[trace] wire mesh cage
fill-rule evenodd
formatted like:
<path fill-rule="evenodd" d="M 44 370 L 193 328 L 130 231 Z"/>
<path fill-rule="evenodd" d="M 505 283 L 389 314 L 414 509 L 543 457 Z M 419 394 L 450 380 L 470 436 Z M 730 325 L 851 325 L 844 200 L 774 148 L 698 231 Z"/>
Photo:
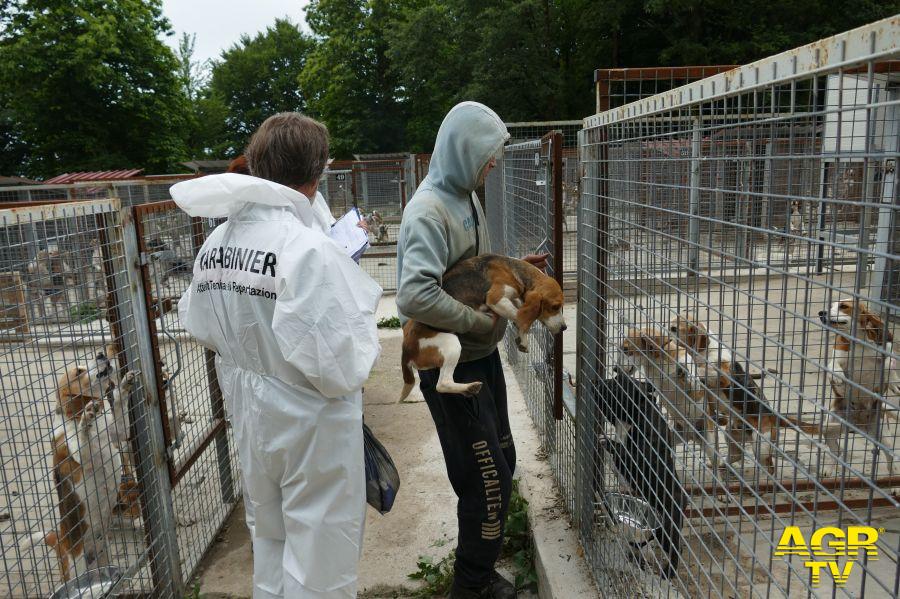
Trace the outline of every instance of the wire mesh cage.
<path fill-rule="evenodd" d="M 585 119 L 582 153 L 584 175 L 580 209 L 577 446 L 577 517 L 586 554 L 601 590 L 613 596 L 749 597 L 898 596 L 898 445 L 897 355 L 891 342 L 897 312 L 895 235 L 898 212 L 895 172 L 900 142 L 900 67 L 896 48 L 900 27 L 890 19 Z"/>
<path fill-rule="evenodd" d="M 488 219 L 493 251 L 516 257 L 542 252 L 549 253 L 547 273 L 562 283 L 562 256 L 560 252 L 562 236 L 562 134 L 552 133 L 541 139 L 505 146 L 502 158 L 486 182 L 488 197 Z M 533 421 L 567 503 L 574 505 L 574 403 L 564 409 L 563 398 L 562 338 L 538 324 L 533 325 L 524 346 L 518 342 L 515 325 L 511 323 L 505 342 L 506 355 L 522 390 Z M 496 189 L 502 184 L 502 194 Z"/>
<path fill-rule="evenodd" d="M 4 257 L 0 272 L 5 314 L 16 316 L 5 320 L 0 333 L 0 390 L 0 444 L 2 451 L 4 493 L 0 505 L 0 544 L 3 556 L 3 594 L 12 597 L 46 596 L 63 583 L 100 566 L 116 566 L 124 575 L 121 591 L 173 593 L 172 581 L 177 579 L 178 562 L 150 556 L 166 555 L 167 536 L 158 528 L 170 510 L 165 495 L 167 483 L 153 461 L 155 415 L 144 400 L 148 378 L 139 349 L 130 288 L 124 272 L 125 252 L 117 200 L 95 201 L 0 210 L 0 229 L 4 238 Z"/>
<path fill-rule="evenodd" d="M 240 495 L 238 464 L 236 450 L 228 432 L 223 398 L 215 373 L 214 353 L 193 341 L 182 328 L 178 320 L 177 303 L 191 282 L 194 259 L 208 233 L 218 222 L 190 217 L 169 200 L 134 207 L 135 227 L 141 258 L 141 273 L 147 306 L 147 325 L 151 335 L 158 396 L 162 399 L 160 410 L 170 478 L 173 486 L 173 499 L 182 567 L 188 576 L 192 573 Z"/>
<path fill-rule="evenodd" d="M 5 597 L 49 596 L 58 587 L 115 576 L 115 593 L 128 595 L 179 596 L 240 494 L 239 477 L 210 354 L 190 341 L 179 326 L 173 307 L 190 279 L 192 260 L 209 224 L 190 219 L 168 201 L 122 210 L 117 198 L 0 209 L 0 234 L 3 244 L 0 266 L 0 294 L 5 298 L 0 319 L 0 441 L 5 486 L 0 505 L 0 539 L 5 573 L 0 588 Z"/>
<path fill-rule="evenodd" d="M 599 113 L 672 90 L 692 82 L 734 69 L 738 65 L 706 65 L 708 66 L 648 67 L 604 69 L 596 69 L 594 76 L 596 91 L 596 108 Z"/>
<path fill-rule="evenodd" d="M 582 121 L 545 121 L 543 122 L 516 122 L 506 123 L 512 144 L 538 139 L 552 132 L 559 132 L 561 136 L 562 158 L 562 177 L 563 243 L 563 271 L 566 281 L 576 278 L 577 256 L 578 203 L 580 196 L 580 186 L 581 174 L 579 170 L 578 151 L 578 133 L 582 127 Z M 490 192 L 486 189 L 486 199 Z"/>

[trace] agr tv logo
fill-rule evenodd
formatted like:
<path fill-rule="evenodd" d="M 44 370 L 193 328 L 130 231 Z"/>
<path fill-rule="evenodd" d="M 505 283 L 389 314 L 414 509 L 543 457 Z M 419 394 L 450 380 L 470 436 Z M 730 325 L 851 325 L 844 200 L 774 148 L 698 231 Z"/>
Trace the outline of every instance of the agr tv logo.
<path fill-rule="evenodd" d="M 869 560 L 877 560 L 878 551 L 875 545 L 879 534 L 885 530 L 864 526 L 849 526 L 846 531 L 836 527 L 823 527 L 815 530 L 807 543 L 801 530 L 796 526 L 787 526 L 784 531 L 775 552 L 774 556 L 795 556 L 809 558 L 802 564 L 811 570 L 811 586 L 818 586 L 821 581 L 821 571 L 827 568 L 838 587 L 844 586 L 848 580 L 854 564 L 862 549 Z M 838 558 L 848 558 L 842 566 Z"/>

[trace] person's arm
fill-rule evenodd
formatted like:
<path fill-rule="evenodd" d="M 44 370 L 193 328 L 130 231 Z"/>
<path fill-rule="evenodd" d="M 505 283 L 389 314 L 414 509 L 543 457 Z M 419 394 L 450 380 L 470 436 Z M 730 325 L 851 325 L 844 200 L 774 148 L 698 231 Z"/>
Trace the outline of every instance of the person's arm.
<path fill-rule="evenodd" d="M 429 326 L 458 333 L 473 332 L 483 334 L 491 331 L 497 319 L 490 315 L 477 311 L 453 298 L 441 289 L 440 282 L 447 267 L 449 252 L 442 224 L 432 218 L 422 217 L 403 224 L 404 247 L 402 271 L 396 298 L 397 306 L 401 314 Z"/>
<path fill-rule="evenodd" d="M 375 313 L 382 289 L 334 244 L 323 243 L 309 248 L 287 267 L 279 288 L 272 324 L 276 340 L 283 357 L 303 374 L 322 395 L 331 398 L 347 395 L 361 388 L 380 352 Z"/>

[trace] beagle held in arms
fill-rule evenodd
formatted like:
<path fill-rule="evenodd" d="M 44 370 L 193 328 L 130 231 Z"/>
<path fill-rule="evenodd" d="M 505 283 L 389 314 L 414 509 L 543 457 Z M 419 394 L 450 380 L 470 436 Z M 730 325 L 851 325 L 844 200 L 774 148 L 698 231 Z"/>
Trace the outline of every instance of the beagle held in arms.
<path fill-rule="evenodd" d="M 520 351 L 528 352 L 527 335 L 530 327 L 536 320 L 542 322 L 553 335 L 566 329 L 563 313 L 564 299 L 562 289 L 558 282 L 527 262 L 493 254 L 486 254 L 460 261 L 443 276 L 441 287 L 448 294 L 465 305 L 484 312 L 492 312 L 515 323 L 517 330 L 516 343 Z M 453 375 L 461 354 L 461 344 L 456 334 L 438 330 L 411 319 L 405 324 L 401 363 L 404 382 L 401 400 L 407 397 L 416 381 L 413 369 L 425 370 L 441 368 L 436 390 L 442 393 L 452 393 L 474 396 L 481 390 L 481 382 L 462 384 L 454 382 Z"/>

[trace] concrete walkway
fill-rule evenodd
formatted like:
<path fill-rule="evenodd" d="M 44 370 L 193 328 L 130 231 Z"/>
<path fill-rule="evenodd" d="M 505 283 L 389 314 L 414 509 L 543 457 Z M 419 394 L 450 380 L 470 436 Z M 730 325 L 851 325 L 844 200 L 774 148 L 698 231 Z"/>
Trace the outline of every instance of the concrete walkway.
<path fill-rule="evenodd" d="M 443 559 L 456 544 L 456 498 L 448 481 L 435 429 L 418 388 L 404 404 L 397 401 L 402 384 L 399 371 L 401 331 L 382 329 L 381 336 L 383 351 L 365 388 L 365 421 L 391 454 L 401 474 L 402 484 L 395 505 L 389 514 L 383 516 L 369 508 L 363 554 L 360 566 L 360 597 L 410 597 L 419 586 L 407 576 L 416 570 L 419 556 L 428 555 L 437 560 Z M 523 493 L 531 503 L 530 516 L 536 534 L 544 537 L 539 552 L 545 581 L 552 578 L 567 589 L 554 593 L 558 597 L 596 597 L 565 517 L 552 508 L 558 504 L 547 464 L 537 459 L 538 443 L 518 387 L 507 371 L 512 426 L 518 454 L 517 474 L 526 478 L 522 483 Z M 205 558 L 199 579 L 201 596 L 211 598 L 251 597 L 252 557 L 242 509 L 239 505 L 216 545 Z M 379 310 L 379 316 L 395 316 L 394 298 L 385 298 Z M 542 589 L 542 597 L 552 596 L 548 589 Z M 519 593 L 522 598 L 534 597 L 532 593 Z"/>

